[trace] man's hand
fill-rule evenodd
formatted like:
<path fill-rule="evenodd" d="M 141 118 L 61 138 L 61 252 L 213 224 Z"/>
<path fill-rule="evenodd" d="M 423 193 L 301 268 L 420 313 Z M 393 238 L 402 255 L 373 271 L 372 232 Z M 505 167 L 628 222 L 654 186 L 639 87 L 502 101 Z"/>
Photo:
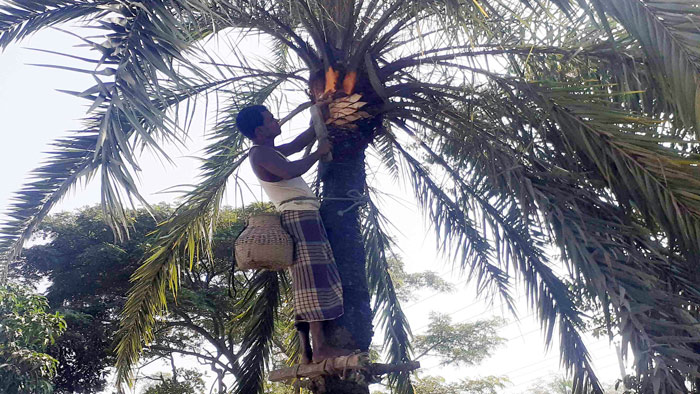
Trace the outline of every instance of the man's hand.
<path fill-rule="evenodd" d="M 323 156 L 332 151 L 332 145 L 327 138 L 325 138 L 319 141 L 317 150 L 320 155 Z"/>

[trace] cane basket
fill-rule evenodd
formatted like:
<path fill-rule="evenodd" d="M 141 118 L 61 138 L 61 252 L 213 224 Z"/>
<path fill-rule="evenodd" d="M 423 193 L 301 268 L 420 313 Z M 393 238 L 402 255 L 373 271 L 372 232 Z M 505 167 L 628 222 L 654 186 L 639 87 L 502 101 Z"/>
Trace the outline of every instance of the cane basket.
<path fill-rule="evenodd" d="M 238 267 L 243 270 L 254 269 L 282 270 L 293 264 L 293 241 L 290 235 L 282 228 L 279 213 L 263 213 L 252 216 L 248 219 L 248 225 L 235 241 L 235 256 Z"/>

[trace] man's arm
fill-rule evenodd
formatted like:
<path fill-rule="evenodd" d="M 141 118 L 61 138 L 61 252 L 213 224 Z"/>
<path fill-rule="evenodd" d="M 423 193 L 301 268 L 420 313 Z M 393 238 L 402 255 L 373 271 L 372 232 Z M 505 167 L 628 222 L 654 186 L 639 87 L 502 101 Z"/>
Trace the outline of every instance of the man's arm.
<path fill-rule="evenodd" d="M 313 127 L 309 127 L 308 129 L 303 132 L 292 141 L 286 144 L 281 145 L 276 147 L 279 152 L 286 156 L 293 154 L 302 150 L 308 145 L 314 141 L 315 137 L 315 132 Z"/>
<path fill-rule="evenodd" d="M 308 171 L 320 158 L 331 150 L 331 144 L 326 140 L 319 143 L 318 149 L 305 158 L 291 162 L 284 159 L 277 153 L 272 148 L 264 147 L 259 148 L 253 151 L 250 158 L 252 164 L 261 167 L 271 174 L 284 179 L 291 179 L 302 175 Z"/>

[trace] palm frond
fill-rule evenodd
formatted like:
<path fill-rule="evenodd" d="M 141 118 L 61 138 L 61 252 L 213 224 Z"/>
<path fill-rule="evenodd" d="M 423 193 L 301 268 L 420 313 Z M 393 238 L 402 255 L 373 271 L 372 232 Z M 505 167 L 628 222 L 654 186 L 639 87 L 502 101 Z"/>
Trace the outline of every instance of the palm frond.
<path fill-rule="evenodd" d="M 386 122 L 384 126 L 385 131 L 376 137 L 372 146 L 380 159 L 381 163 L 385 166 L 394 182 L 399 182 L 400 171 L 398 159 L 391 139 L 387 134 L 392 134 L 390 122 Z"/>
<path fill-rule="evenodd" d="M 678 115 L 696 138 L 700 130 L 700 113 L 699 109 L 700 97 L 700 36 L 697 31 L 700 20 L 698 12 L 698 3 L 693 1 L 683 2 L 674 2 L 654 0 L 621 0 L 608 2 L 604 1 L 596 1 L 593 5 L 616 18 L 639 42 L 644 49 L 651 64 L 655 68 L 658 78 L 664 81 L 664 95 L 672 99 L 676 106 Z"/>
<path fill-rule="evenodd" d="M 693 342 L 700 332 L 690 327 L 697 323 L 698 294 L 691 278 L 697 278 L 696 258 L 698 241 L 697 208 L 698 185 L 697 156 L 684 152 L 688 143 L 657 131 L 654 122 L 612 108 L 578 91 L 575 93 L 546 93 L 550 115 L 560 126 L 563 132 L 561 148 L 575 150 L 582 161 L 576 166 L 596 169 L 600 177 L 613 193 L 620 212 L 614 215 L 612 206 L 604 213 L 598 211 L 610 203 L 602 201 L 591 207 L 592 198 L 574 203 L 570 201 L 565 206 L 576 206 L 576 219 L 591 218 L 581 226 L 567 223 L 566 230 L 557 232 L 560 245 L 583 273 L 601 301 L 613 306 L 623 341 L 633 344 L 637 370 L 645 386 L 655 381 L 667 392 L 684 391 L 683 378 L 698 377 L 697 365 L 698 359 Z M 622 228 L 631 222 L 637 224 L 633 229 Z M 658 242 L 669 242 L 668 251 Z M 660 237 L 652 233 L 658 229 L 664 234 Z M 559 216 L 568 209 L 559 206 Z M 653 365 L 665 365 L 664 369 L 654 369 Z M 671 344 L 667 338 L 671 332 L 674 339 Z M 601 277 L 613 283 L 600 282 Z M 586 235 L 581 234 L 581 227 L 585 228 Z M 550 218 L 550 223 L 562 220 Z M 666 327 L 659 332 L 659 325 Z"/>
<path fill-rule="evenodd" d="M 120 191 L 125 192 L 127 198 L 134 196 L 147 206 L 146 201 L 141 197 L 128 169 L 123 163 L 129 163 L 134 169 L 139 170 L 133 151 L 149 147 L 169 160 L 157 139 L 173 142 L 181 142 L 183 135 L 176 122 L 162 110 L 165 105 L 153 106 L 151 96 L 165 102 L 168 86 L 160 82 L 159 72 L 167 77 L 170 84 L 181 90 L 189 90 L 193 84 L 193 77 L 184 77 L 184 70 L 191 72 L 196 77 L 206 77 L 205 73 L 182 55 L 190 49 L 192 37 L 185 32 L 180 24 L 161 3 L 147 5 L 147 10 L 121 7 L 120 19 L 116 22 L 103 22 L 101 27 L 111 33 L 107 42 L 100 44 L 93 43 L 94 48 L 102 52 L 101 61 L 110 60 L 118 63 L 113 83 L 106 83 L 98 80 L 95 88 L 99 94 L 92 106 L 104 106 L 106 112 L 99 130 L 99 135 L 95 148 L 95 159 L 100 158 L 102 162 L 102 204 L 117 235 L 121 235 L 120 228 L 124 227 L 123 200 Z M 130 142 L 126 137 L 131 131 L 133 135 Z"/>
<path fill-rule="evenodd" d="M 257 84 L 248 82 L 234 91 L 234 100 L 226 116 L 221 119 L 212 138 L 214 142 L 204 151 L 207 158 L 202 165 L 202 180 L 196 188 L 188 193 L 185 200 L 167 221 L 161 224 L 153 236 L 155 244 L 148 257 L 133 276 L 134 285 L 130 291 L 122 316 L 121 327 L 118 333 L 117 358 L 118 382 L 131 382 L 133 366 L 137 363 L 143 344 L 151 341 L 155 319 L 166 307 L 164 295 L 168 287 L 175 294 L 179 285 L 179 272 L 181 268 L 191 267 L 201 259 L 208 259 L 211 254 L 211 242 L 218 212 L 229 179 L 247 157 L 246 140 L 234 127 L 237 112 L 245 106 L 264 102 L 285 77 L 278 77 L 272 81 L 263 79 Z"/>
<path fill-rule="evenodd" d="M 247 29 L 268 35 L 282 43 L 297 54 L 309 69 L 320 68 L 322 62 L 318 52 L 322 51 L 323 47 L 313 48 L 311 44 L 296 31 L 297 26 L 303 25 L 304 20 L 299 14 L 299 4 L 288 2 L 262 2 L 245 0 L 235 2 L 217 3 L 215 9 L 210 9 L 208 5 L 200 3 L 202 8 L 206 10 L 205 14 L 210 14 L 216 23 L 222 27 L 233 27 Z M 309 34 L 317 34 L 319 30 L 311 30 Z"/>
<path fill-rule="evenodd" d="M 275 333 L 283 338 L 280 348 L 286 356 L 286 364 L 289 366 L 300 363 L 300 358 L 301 354 L 300 347 L 300 340 L 297 329 L 295 325 L 295 318 L 293 304 L 293 290 L 289 280 L 286 276 L 280 282 L 281 293 L 280 307 L 278 311 L 279 317 L 276 322 L 278 328 Z"/>
<path fill-rule="evenodd" d="M 241 394 L 263 393 L 265 365 L 269 358 L 272 337 L 274 332 L 274 322 L 281 295 L 280 280 L 278 272 L 262 270 L 257 272 L 250 283 L 245 296 L 240 305 L 245 311 L 238 317 L 243 327 L 243 340 L 240 347 L 246 351 L 241 358 L 240 378 L 236 383 L 234 392 Z"/>
<path fill-rule="evenodd" d="M 572 196 L 569 189 L 553 179 L 539 187 L 551 203 L 547 216 L 558 244 L 568 259 L 584 277 L 585 284 L 600 302 L 611 324 L 616 325 L 626 350 L 629 343 L 635 356 L 635 366 L 637 375 L 650 392 L 674 393 L 685 392 L 684 378 L 699 376 L 697 368 L 700 356 L 696 351 L 696 341 L 700 332 L 697 328 L 697 312 L 700 308 L 700 294 L 691 279 L 694 275 L 683 268 L 679 261 L 665 253 L 663 247 L 651 240 L 647 230 L 637 224 L 625 224 L 625 213 L 610 203 L 591 203 L 585 191 Z"/>
<path fill-rule="evenodd" d="M 96 85 L 76 95 L 89 99 L 92 103 L 88 113 L 95 112 L 89 132 L 97 134 L 96 138 L 80 136 L 80 142 L 92 138 L 92 159 L 82 164 L 71 175 L 85 175 L 85 170 L 95 172 L 99 166 L 102 184 L 102 203 L 107 217 L 117 236 L 121 237 L 128 227 L 124 206 L 133 197 L 148 205 L 139 193 L 130 168 L 139 169 L 134 151 L 144 147 L 149 147 L 164 154 L 160 144 L 156 139 L 159 134 L 167 140 L 180 140 L 176 124 L 164 113 L 180 95 L 174 91 L 184 92 L 186 99 L 198 93 L 189 82 L 191 78 L 182 76 L 174 69 L 173 60 L 178 60 L 178 65 L 191 71 L 197 76 L 204 75 L 181 55 L 190 45 L 181 29 L 164 6 L 154 2 L 148 10 L 124 6 L 110 7 L 110 16 L 115 14 L 119 17 L 109 22 L 101 21 L 99 28 L 107 31 L 107 40 L 101 43 L 94 42 L 70 32 L 99 53 L 100 57 L 94 71 L 86 70 L 95 77 Z M 171 79 L 168 85 L 160 83 L 158 73 L 162 73 Z M 113 77 L 113 81 L 104 81 L 102 77 Z M 80 146 L 81 152 L 86 153 L 86 147 Z M 47 209 L 53 204 L 44 204 Z M 46 8 L 38 5 L 37 10 Z"/>
<path fill-rule="evenodd" d="M 266 78 L 265 87 L 274 87 L 281 76 L 296 77 L 292 74 L 278 74 L 256 69 L 256 73 L 225 73 L 233 76 L 220 80 L 211 80 L 196 84 L 176 72 L 170 59 L 183 59 L 179 52 L 189 45 L 182 35 L 173 31 L 177 24 L 166 31 L 155 20 L 132 15 L 132 9 L 120 8 L 122 18 L 102 23 L 101 28 L 112 32 L 109 39 L 102 44 L 80 38 L 101 54 L 95 74 L 97 84 L 82 92 L 66 92 L 91 101 L 90 116 L 85 120 L 86 128 L 71 137 L 57 140 L 46 164 L 31 173 L 37 180 L 25 186 L 17 195 L 18 201 L 7 214 L 13 219 L 3 227 L 0 247 L 9 262 L 17 255 L 37 224 L 45 217 L 53 206 L 81 179 L 88 181 L 101 169 L 103 206 L 117 235 L 128 234 L 123 206 L 126 198 L 134 195 L 147 205 L 141 197 L 129 167 L 138 170 L 137 158 L 134 152 L 149 146 L 162 153 L 161 140 L 180 141 L 185 137 L 177 124 L 179 104 L 187 100 L 187 112 L 183 118 L 186 126 L 195 108 L 194 99 L 200 94 L 234 84 L 250 85 L 249 79 Z M 171 41 L 160 39 L 152 45 L 139 46 L 155 39 L 149 34 L 172 36 Z M 100 80 L 98 75 L 115 75 L 114 83 Z M 159 81 L 162 73 L 170 76 L 170 82 Z M 165 111 L 175 108 L 174 119 L 168 116 Z M 151 10 L 153 18 L 165 10 L 161 9 Z M 117 63 L 117 70 L 107 67 Z M 196 66 L 184 68 L 196 71 Z M 230 120 L 225 126 L 232 126 Z"/>
<path fill-rule="evenodd" d="M 605 100 L 600 100 L 595 96 L 600 92 L 584 93 L 578 88 L 543 88 L 519 86 L 522 90 L 537 95 L 533 98 L 550 111 L 551 119 L 559 124 L 564 133 L 562 147 L 582 158 L 584 165 L 594 167 L 616 196 L 618 203 L 630 210 L 637 209 L 646 219 L 648 228 L 662 227 L 672 248 L 678 246 L 690 261 L 694 261 L 700 254 L 700 173 L 697 166 L 700 162 L 700 155 L 689 153 L 677 148 L 696 144 L 656 132 L 658 122 L 611 108 Z"/>
<path fill-rule="evenodd" d="M 30 237 L 36 226 L 48 213 L 51 208 L 74 186 L 81 177 L 88 178 L 93 175 L 96 168 L 92 160 L 97 133 L 93 131 L 87 130 L 73 136 L 58 140 L 53 143 L 54 149 L 46 163 L 33 171 L 32 175 L 36 180 L 24 186 L 14 198 L 18 201 L 13 204 L 7 214 L 11 219 L 4 224 L 1 230 L 2 236 L 0 243 L 0 250 L 8 262 L 12 260 L 19 254 L 25 241 Z"/>
<path fill-rule="evenodd" d="M 240 165 L 247 156 L 241 145 L 241 138 L 236 133 L 226 139 L 215 142 L 209 149 L 211 159 L 203 165 L 206 177 L 203 185 L 191 192 L 186 202 L 182 204 L 168 220 L 161 224 L 154 235 L 154 239 L 157 243 L 150 255 L 133 275 L 134 284 L 128 295 L 127 301 L 122 314 L 121 326 L 118 333 L 117 358 L 118 381 L 122 383 L 132 381 L 132 367 L 137 361 L 144 343 L 148 344 L 153 338 L 152 330 L 155 324 L 155 319 L 166 307 L 165 293 L 168 288 L 176 295 L 178 287 L 181 267 L 191 266 L 201 259 L 211 259 L 211 241 L 218 210 L 228 178 Z"/>
<path fill-rule="evenodd" d="M 89 182 L 103 164 L 102 160 L 95 160 L 95 148 L 99 135 L 99 128 L 107 116 L 103 107 L 84 120 L 85 128 L 67 137 L 58 139 L 52 143 L 53 150 L 49 152 L 49 157 L 43 165 L 32 171 L 31 177 L 37 179 L 23 187 L 16 195 L 17 202 L 12 205 L 7 215 L 11 218 L 0 230 L 0 249 L 9 261 L 13 259 L 20 253 L 25 241 L 29 238 L 36 227 L 56 204 L 73 188 L 82 180 Z M 218 86 L 208 83 L 184 92 L 173 91 L 165 94 L 167 107 L 176 105 L 203 91 Z M 161 100 L 157 100 L 150 105 L 158 107 L 162 104 Z M 121 124 L 121 128 L 128 130 L 129 125 Z M 133 130 L 124 137 L 129 138 L 134 131 Z"/>
<path fill-rule="evenodd" d="M 660 122 L 628 114 L 623 108 L 612 109 L 617 101 L 614 97 L 626 94 L 610 94 L 607 90 L 607 85 L 587 84 L 582 87 L 580 83 L 543 89 L 548 91 L 545 98 L 542 92 L 533 94 L 541 96 L 539 106 L 557 109 L 545 101 L 558 94 L 568 107 L 553 112 L 559 123 L 566 121 L 565 127 L 589 131 L 582 135 L 587 139 L 582 140 L 579 134 L 568 136 L 564 148 L 572 144 L 582 152 L 587 152 L 588 158 L 598 169 L 607 183 L 617 195 L 622 204 L 637 204 L 647 218 L 653 218 L 657 223 L 648 223 L 652 226 L 660 225 L 672 241 L 685 251 L 694 255 L 698 253 L 697 201 L 698 186 L 697 156 L 691 153 L 690 142 L 669 137 L 667 130 L 657 137 L 642 135 L 654 132 L 653 127 L 664 127 Z M 451 95 L 426 86 L 412 88 L 417 92 L 404 96 L 412 100 L 411 105 L 418 106 L 424 111 L 429 111 L 435 100 L 455 98 Z M 480 72 L 509 88 L 521 89 L 526 92 L 533 92 L 531 84 L 510 81 L 497 75 L 470 67 L 451 64 L 455 68 L 468 69 L 473 72 Z M 601 153 L 609 152 L 608 159 L 601 161 L 598 143 L 609 147 Z M 644 127 L 636 136 L 628 128 L 632 122 L 637 128 Z M 618 172 L 626 175 L 623 183 L 617 182 Z M 426 94 L 434 98 L 425 101 L 421 96 Z M 587 95 L 582 97 L 573 92 L 580 92 Z M 616 134 L 620 140 L 616 142 L 612 141 Z M 661 144 L 673 144 L 672 149 Z M 578 141 L 567 141 L 576 137 Z M 441 111 L 439 107 L 431 111 Z M 663 200 L 667 204 L 658 204 Z"/>
<path fill-rule="evenodd" d="M 382 216 L 374 202 L 370 199 L 362 225 L 362 232 L 367 264 L 368 285 L 374 298 L 373 312 L 378 324 L 384 331 L 384 340 L 382 350 L 388 353 L 388 363 L 403 363 L 411 360 L 412 349 L 410 343 L 412 335 L 408 321 L 401 308 L 389 270 L 389 265 L 387 254 L 391 252 L 391 246 L 393 242 L 383 229 L 381 224 L 387 220 Z M 389 383 L 395 390 L 397 394 L 411 394 L 415 392 L 408 372 L 400 372 L 389 377 Z"/>
<path fill-rule="evenodd" d="M 513 301 L 510 292 L 509 275 L 500 268 L 488 240 L 480 230 L 476 228 L 474 222 L 460 205 L 458 201 L 453 200 L 433 178 L 426 168 L 393 138 L 393 144 L 405 165 L 404 169 L 408 174 L 407 178 L 411 180 L 415 195 L 421 207 L 426 213 L 435 229 L 438 240 L 439 249 L 457 258 L 460 263 L 458 267 L 463 270 L 469 267 L 468 276 L 469 280 L 475 280 L 479 293 L 500 296 L 506 305 L 512 306 Z"/>
<path fill-rule="evenodd" d="M 83 1 L 75 0 L 38 0 L 22 1 L 7 0 L 0 8 L 0 49 L 4 49 L 10 44 L 21 40 L 26 37 L 43 29 L 65 22 L 89 16 L 100 18 L 109 12 L 105 7 L 115 2 L 108 0 Z"/>
<path fill-rule="evenodd" d="M 166 307 L 165 291 L 169 288 L 175 295 L 178 289 L 180 270 L 187 267 L 187 260 L 190 266 L 200 259 L 208 258 L 209 254 L 212 225 L 224 187 L 220 185 L 212 195 L 191 195 L 190 203 L 179 207 L 174 217 L 162 224 L 154 235 L 158 243 L 151 255 L 133 275 L 134 284 L 128 295 L 128 299 L 122 314 L 121 328 L 118 333 L 117 358 L 118 379 L 119 383 L 130 382 L 133 377 L 131 369 L 137 362 L 143 345 L 153 340 L 152 331 L 157 317 Z M 235 170 L 246 156 L 235 152 L 227 154 L 235 159 L 229 165 L 229 174 Z"/>
<path fill-rule="evenodd" d="M 399 121 L 403 129 L 416 139 L 418 144 L 428 155 L 428 160 L 437 164 L 450 176 L 456 194 L 455 199 L 458 204 L 466 205 L 465 201 L 472 201 L 467 211 L 478 210 L 484 218 L 483 231 L 490 231 L 490 238 L 498 252 L 498 261 L 503 265 L 512 264 L 524 280 L 527 295 L 532 307 L 536 309 L 549 344 L 553 335 L 555 324 L 559 322 L 560 341 L 562 345 L 562 359 L 567 367 L 573 370 L 576 383 L 583 389 L 601 390 L 590 361 L 590 357 L 579 333 L 583 327 L 579 313 L 571 300 L 571 295 L 566 285 L 554 274 L 544 253 L 540 248 L 544 241 L 537 231 L 530 231 L 530 217 L 522 215 L 519 203 L 506 204 L 513 199 L 508 193 L 498 196 L 497 191 L 488 186 L 487 179 L 480 183 L 486 187 L 478 193 L 474 187 L 467 184 L 464 176 L 456 171 L 454 166 L 449 164 L 411 131 L 409 126 Z M 429 127 L 427 122 L 422 125 L 436 136 L 444 135 L 446 131 L 438 126 Z M 467 172 L 466 179 L 477 178 L 482 171 L 475 166 Z M 459 127 L 458 117 L 450 119 L 451 127 Z M 501 200 L 501 205 L 494 207 L 490 201 Z M 502 285 L 506 290 L 510 285 L 506 277 Z M 513 308 L 509 299 L 505 297 L 505 304 Z"/>
<path fill-rule="evenodd" d="M 689 157 L 681 149 L 686 143 L 650 132 L 642 118 L 616 108 L 608 98 L 611 93 L 597 92 L 595 104 L 590 104 L 586 91 L 568 86 L 558 91 L 547 105 L 533 103 L 531 93 L 523 93 L 527 87 L 505 83 L 501 86 L 502 92 L 480 93 L 478 101 L 467 107 L 474 110 L 451 114 L 449 106 L 444 106 L 432 123 L 424 122 L 442 144 L 440 157 L 430 155 L 435 164 L 448 157 L 451 166 L 460 172 L 454 176 L 457 185 L 459 176 L 476 184 L 462 187 L 466 199 L 472 194 L 469 189 L 486 192 L 488 202 L 517 198 L 517 207 L 525 212 L 530 233 L 542 237 L 548 232 L 564 253 L 573 279 L 585 283 L 597 297 L 608 318 L 618 325 L 626 343 L 631 343 L 638 361 L 638 372 L 647 385 L 653 381 L 662 382 L 670 393 L 679 390 L 679 376 L 673 369 L 693 377 L 692 339 L 698 335 L 691 329 L 698 308 L 697 291 L 693 286 L 694 269 L 685 263 L 677 250 L 672 252 L 660 244 L 666 241 L 645 228 L 640 216 L 625 210 L 624 204 L 613 203 L 604 176 L 596 175 L 594 160 L 579 160 L 576 151 L 591 155 L 591 148 L 574 147 L 570 137 L 562 137 L 567 143 L 556 142 L 555 135 L 572 132 L 570 122 L 555 128 L 547 119 L 560 117 L 550 113 L 553 104 L 566 95 L 573 108 L 560 110 L 568 115 L 585 117 L 585 123 L 606 130 L 612 125 L 599 123 L 601 116 L 616 120 L 616 132 L 629 134 L 629 146 L 636 146 L 644 141 L 648 144 L 680 147 L 672 156 Z M 562 349 L 564 358 L 581 355 L 579 345 L 574 341 Z M 676 333 L 677 344 L 671 345 L 655 327 L 663 327 Z M 595 143 L 612 143 L 628 139 L 605 133 L 605 137 L 598 137 Z M 499 205 L 495 212 L 509 212 L 505 206 Z M 517 231 L 503 238 L 517 240 Z M 665 354 L 674 354 L 674 361 L 664 360 Z M 652 365 L 664 365 L 670 368 L 653 370 Z M 509 97 L 510 92 L 520 92 L 518 97 Z M 625 154 L 623 161 L 637 157 Z M 685 308 L 691 311 L 689 315 L 681 316 Z M 669 311 L 660 316 L 653 311 Z M 664 352 L 653 352 L 658 345 Z M 445 116 L 443 123 L 435 120 Z M 592 106 L 584 112 L 582 106 Z M 561 326 L 564 331 L 573 328 Z"/>

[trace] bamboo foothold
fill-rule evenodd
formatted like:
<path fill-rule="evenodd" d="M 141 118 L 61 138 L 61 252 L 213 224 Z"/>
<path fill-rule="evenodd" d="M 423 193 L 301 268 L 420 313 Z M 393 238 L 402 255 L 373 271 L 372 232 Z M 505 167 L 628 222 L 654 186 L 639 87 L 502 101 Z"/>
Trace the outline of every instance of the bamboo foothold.
<path fill-rule="evenodd" d="M 381 375 L 394 372 L 411 371 L 420 368 L 420 363 L 416 361 L 399 364 L 392 364 L 370 363 L 368 353 L 358 353 L 356 354 L 329 359 L 319 363 L 305 364 L 301 364 L 276 370 L 270 372 L 268 379 L 273 382 L 289 382 L 296 379 L 307 378 L 313 378 L 321 376 L 333 375 L 344 376 L 349 371 L 362 371 L 372 376 Z"/>

